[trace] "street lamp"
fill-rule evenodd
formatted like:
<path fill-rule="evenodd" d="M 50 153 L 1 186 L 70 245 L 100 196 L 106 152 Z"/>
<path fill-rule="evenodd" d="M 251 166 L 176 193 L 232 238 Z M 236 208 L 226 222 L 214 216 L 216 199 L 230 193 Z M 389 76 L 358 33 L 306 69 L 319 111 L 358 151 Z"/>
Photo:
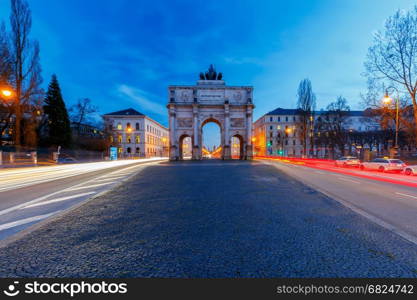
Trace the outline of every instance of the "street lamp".
<path fill-rule="evenodd" d="M 10 98 L 12 96 L 13 92 L 11 90 L 7 89 L 3 89 L 2 88 L 1 93 L 5 98 Z"/>
<path fill-rule="evenodd" d="M 395 133 L 395 145 L 394 147 L 396 151 L 396 154 L 398 154 L 398 144 L 399 124 L 399 95 L 398 91 L 395 87 L 391 86 L 386 89 L 385 94 L 383 98 L 383 102 L 386 104 L 390 104 L 393 100 L 395 101 L 396 110 Z M 393 99 L 389 96 L 388 90 L 389 88 L 393 89 L 397 92 L 397 96 L 396 99 Z"/>

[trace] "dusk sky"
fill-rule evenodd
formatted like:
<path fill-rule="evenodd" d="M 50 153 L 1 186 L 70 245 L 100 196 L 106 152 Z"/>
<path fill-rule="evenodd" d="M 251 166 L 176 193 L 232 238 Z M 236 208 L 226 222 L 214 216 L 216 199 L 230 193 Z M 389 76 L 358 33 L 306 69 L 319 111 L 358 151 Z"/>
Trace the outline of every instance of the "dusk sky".
<path fill-rule="evenodd" d="M 64 98 L 69 107 L 79 98 L 89 97 L 100 109 L 100 114 L 132 107 L 167 126 L 167 86 L 178 84 L 195 84 L 201 71 L 205 71 L 212 62 L 222 72 L 227 85 L 254 85 L 254 102 L 256 106 L 254 120 L 277 107 L 295 108 L 298 83 L 304 78 L 310 78 L 317 97 L 318 109 L 323 108 L 340 94 L 346 97 L 352 109 L 361 109 L 359 94 L 365 90 L 366 80 L 360 75 L 364 70 L 363 63 L 374 32 L 383 27 L 385 19 L 399 9 L 411 9 L 415 1 L 378 0 L 280 1 L 196 1 L 82 0 L 61 1 L 53 0 L 28 0 L 32 11 L 33 25 L 31 37 L 39 40 L 41 48 L 41 59 L 45 89 L 52 73 L 56 73 L 60 82 Z M 10 0 L 0 0 L 0 17 L 9 26 Z"/>

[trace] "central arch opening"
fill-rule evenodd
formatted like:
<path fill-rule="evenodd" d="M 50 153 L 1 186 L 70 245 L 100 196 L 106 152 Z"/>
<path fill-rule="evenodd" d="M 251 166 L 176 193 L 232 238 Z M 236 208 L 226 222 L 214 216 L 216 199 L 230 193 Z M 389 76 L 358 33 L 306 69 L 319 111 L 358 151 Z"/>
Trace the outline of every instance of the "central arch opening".
<path fill-rule="evenodd" d="M 210 119 L 205 121 L 202 125 L 202 146 L 203 144 L 202 151 L 202 157 L 212 159 L 221 159 L 222 157 L 221 127 L 220 123 L 214 119 Z"/>

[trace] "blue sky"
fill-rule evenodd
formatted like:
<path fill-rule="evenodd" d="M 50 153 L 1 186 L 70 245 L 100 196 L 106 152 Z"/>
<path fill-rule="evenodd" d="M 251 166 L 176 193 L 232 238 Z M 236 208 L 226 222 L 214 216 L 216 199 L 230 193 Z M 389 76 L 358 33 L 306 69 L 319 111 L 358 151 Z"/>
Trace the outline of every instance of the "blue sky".
<path fill-rule="evenodd" d="M 59 1 L 55 0 L 29 0 L 33 19 L 32 37 L 40 41 L 44 84 L 46 88 L 52 73 L 57 73 L 67 105 L 71 105 L 79 98 L 87 97 L 100 107 L 100 114 L 125 108 L 133 107 L 167 126 L 166 102 L 167 98 L 167 86 L 171 84 L 194 84 L 198 78 L 198 73 L 205 70 L 212 62 L 223 74 L 227 85 L 254 85 L 255 119 L 277 107 L 295 108 L 298 82 L 304 78 L 310 78 L 317 97 L 317 108 L 323 108 L 340 94 L 346 97 L 352 109 L 362 109 L 359 104 L 359 94 L 365 90 L 365 80 L 361 75 L 365 56 L 372 39 L 372 33 L 383 27 L 384 20 L 398 9 L 410 9 L 416 2 L 404 0 L 359 0 L 239 1 L 192 1 L 88 0 Z M 0 0 L 0 19 L 8 21 L 10 0 Z"/>

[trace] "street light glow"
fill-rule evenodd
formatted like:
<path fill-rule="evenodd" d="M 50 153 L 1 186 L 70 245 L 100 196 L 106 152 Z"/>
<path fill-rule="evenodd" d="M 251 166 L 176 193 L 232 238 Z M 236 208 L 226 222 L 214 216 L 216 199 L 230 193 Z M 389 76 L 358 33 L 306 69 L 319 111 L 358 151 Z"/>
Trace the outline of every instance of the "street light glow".
<path fill-rule="evenodd" d="M 5 97 L 11 97 L 12 95 L 12 91 L 7 89 L 5 89 L 1 91 L 2 95 Z"/>

